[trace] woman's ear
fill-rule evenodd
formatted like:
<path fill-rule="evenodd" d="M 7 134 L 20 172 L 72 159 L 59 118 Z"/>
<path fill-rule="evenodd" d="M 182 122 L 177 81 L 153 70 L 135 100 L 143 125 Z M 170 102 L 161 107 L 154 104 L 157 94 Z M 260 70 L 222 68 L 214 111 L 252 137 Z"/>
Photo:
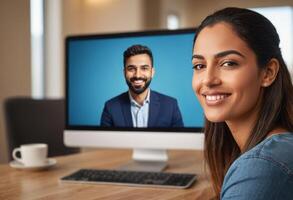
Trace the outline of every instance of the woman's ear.
<path fill-rule="evenodd" d="M 280 65 L 278 60 L 276 58 L 272 58 L 267 64 L 264 70 L 263 69 L 263 73 L 262 84 L 261 82 L 262 87 L 267 87 L 271 85 L 274 81 L 275 80 L 279 70 Z"/>

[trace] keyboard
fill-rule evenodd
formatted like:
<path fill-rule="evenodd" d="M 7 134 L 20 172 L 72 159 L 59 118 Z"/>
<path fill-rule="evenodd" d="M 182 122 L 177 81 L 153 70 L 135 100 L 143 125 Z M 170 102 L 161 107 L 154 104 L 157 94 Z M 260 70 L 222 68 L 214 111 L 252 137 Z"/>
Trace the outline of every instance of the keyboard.
<path fill-rule="evenodd" d="M 113 184 L 133 186 L 154 187 L 179 188 L 187 188 L 192 185 L 192 184 L 196 179 L 196 174 L 176 173 L 154 172 L 130 171 L 111 170 L 89 169 L 81 169 L 67 176 L 61 178 L 61 182 L 83 183 L 106 184 Z"/>

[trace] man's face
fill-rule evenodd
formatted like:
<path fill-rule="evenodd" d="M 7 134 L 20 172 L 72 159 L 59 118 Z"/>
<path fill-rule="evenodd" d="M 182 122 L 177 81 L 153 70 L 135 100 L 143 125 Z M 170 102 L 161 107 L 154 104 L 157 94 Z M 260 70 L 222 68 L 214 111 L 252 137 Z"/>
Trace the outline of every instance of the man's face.
<path fill-rule="evenodd" d="M 140 94 L 144 92 L 147 89 L 151 82 L 152 78 L 154 74 L 154 69 L 150 58 L 149 55 L 145 54 L 140 54 L 138 55 L 133 56 L 129 57 L 126 61 L 126 64 L 124 68 L 124 73 L 127 84 L 128 85 L 130 90 L 136 94 Z"/>

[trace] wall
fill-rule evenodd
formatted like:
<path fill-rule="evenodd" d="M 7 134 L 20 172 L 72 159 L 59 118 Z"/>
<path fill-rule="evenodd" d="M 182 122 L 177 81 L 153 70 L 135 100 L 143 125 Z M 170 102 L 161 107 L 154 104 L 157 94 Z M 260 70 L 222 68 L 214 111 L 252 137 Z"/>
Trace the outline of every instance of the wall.
<path fill-rule="evenodd" d="M 162 11 L 163 7 L 162 6 L 162 2 L 159 0 L 144 0 L 142 5 L 140 6 L 143 6 L 143 30 L 153 30 L 157 29 L 162 28 L 161 24 L 163 24 L 161 16 Z"/>
<path fill-rule="evenodd" d="M 31 87 L 31 83 L 30 79 L 31 75 L 30 66 L 30 40 L 29 17 L 29 0 L 1 0 L 0 5 L 0 24 L 1 28 L 0 35 L 0 67 L 1 71 L 0 76 L 0 163 L 7 161 L 7 149 L 3 108 L 3 102 L 8 97 L 18 95 L 30 95 Z"/>
<path fill-rule="evenodd" d="M 142 29 L 142 20 L 143 7 L 141 6 L 144 0 L 63 0 L 63 32 L 64 36 L 74 34 L 87 34 L 107 32 L 133 31 Z"/>

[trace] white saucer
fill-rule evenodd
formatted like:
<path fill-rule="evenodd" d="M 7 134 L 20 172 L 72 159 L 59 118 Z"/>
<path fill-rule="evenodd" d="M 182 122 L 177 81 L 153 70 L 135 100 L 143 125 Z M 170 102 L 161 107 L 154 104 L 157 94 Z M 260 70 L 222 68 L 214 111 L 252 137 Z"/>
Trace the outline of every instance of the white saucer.
<path fill-rule="evenodd" d="M 30 167 L 26 166 L 19 162 L 14 160 L 9 163 L 9 165 L 13 168 L 19 169 L 30 170 L 42 170 L 47 169 L 55 165 L 57 162 L 56 160 L 51 158 L 52 159 L 47 159 L 47 160 L 43 165 Z"/>

